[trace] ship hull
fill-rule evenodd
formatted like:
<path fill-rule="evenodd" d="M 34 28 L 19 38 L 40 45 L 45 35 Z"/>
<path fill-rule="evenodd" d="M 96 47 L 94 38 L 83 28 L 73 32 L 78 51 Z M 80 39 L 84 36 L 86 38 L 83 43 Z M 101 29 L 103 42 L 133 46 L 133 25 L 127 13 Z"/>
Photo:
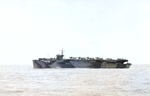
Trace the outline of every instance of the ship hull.
<path fill-rule="evenodd" d="M 36 68 L 130 68 L 131 64 L 127 64 L 129 63 L 125 64 L 111 63 L 110 63 L 97 60 L 87 60 L 89 61 L 85 60 L 59 60 L 52 63 L 46 63 L 42 62 L 39 60 L 33 60 L 33 67 Z"/>

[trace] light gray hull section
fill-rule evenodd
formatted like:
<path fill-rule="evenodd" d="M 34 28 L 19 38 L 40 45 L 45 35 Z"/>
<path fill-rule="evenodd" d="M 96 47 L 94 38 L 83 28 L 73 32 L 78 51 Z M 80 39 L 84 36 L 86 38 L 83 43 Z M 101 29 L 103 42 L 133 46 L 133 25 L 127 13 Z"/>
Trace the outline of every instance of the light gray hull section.
<path fill-rule="evenodd" d="M 36 60 L 33 60 L 33 67 L 36 68 L 42 68 L 42 66 L 36 63 Z"/>
<path fill-rule="evenodd" d="M 37 60 L 33 60 L 33 64 L 34 68 L 50 68 L 48 65 L 41 61 Z"/>

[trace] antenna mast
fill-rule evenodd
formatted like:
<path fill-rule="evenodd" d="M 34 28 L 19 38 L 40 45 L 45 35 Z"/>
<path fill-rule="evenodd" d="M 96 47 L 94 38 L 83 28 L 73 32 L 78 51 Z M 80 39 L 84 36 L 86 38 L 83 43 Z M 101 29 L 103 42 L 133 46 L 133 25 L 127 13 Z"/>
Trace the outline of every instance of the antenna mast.
<path fill-rule="evenodd" d="M 63 54 L 63 48 L 61 54 L 62 56 Z"/>

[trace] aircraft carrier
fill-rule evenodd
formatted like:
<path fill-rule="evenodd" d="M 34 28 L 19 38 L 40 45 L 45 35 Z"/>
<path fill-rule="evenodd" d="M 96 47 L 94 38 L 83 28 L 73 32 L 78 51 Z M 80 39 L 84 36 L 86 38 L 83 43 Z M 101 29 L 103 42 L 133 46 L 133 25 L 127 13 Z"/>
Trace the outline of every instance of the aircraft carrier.
<path fill-rule="evenodd" d="M 40 58 L 36 60 L 33 60 L 33 67 L 36 68 L 131 68 L 129 67 L 133 64 L 130 63 L 129 64 L 127 59 L 123 59 L 121 58 L 115 59 L 109 58 L 105 59 L 97 57 L 95 58 L 85 57 L 87 58 L 83 57 L 71 57 L 68 59 L 63 59 L 64 55 L 63 54 L 63 49 L 61 55 L 60 54 L 56 55 L 56 58 Z"/>

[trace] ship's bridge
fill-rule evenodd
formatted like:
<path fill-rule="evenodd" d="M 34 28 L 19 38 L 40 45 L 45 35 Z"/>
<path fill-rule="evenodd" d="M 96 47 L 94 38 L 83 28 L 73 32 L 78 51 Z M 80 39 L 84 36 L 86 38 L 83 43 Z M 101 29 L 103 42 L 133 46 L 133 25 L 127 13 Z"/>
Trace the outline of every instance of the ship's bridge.
<path fill-rule="evenodd" d="M 64 55 L 57 54 L 56 57 L 57 60 L 62 60 Z"/>

